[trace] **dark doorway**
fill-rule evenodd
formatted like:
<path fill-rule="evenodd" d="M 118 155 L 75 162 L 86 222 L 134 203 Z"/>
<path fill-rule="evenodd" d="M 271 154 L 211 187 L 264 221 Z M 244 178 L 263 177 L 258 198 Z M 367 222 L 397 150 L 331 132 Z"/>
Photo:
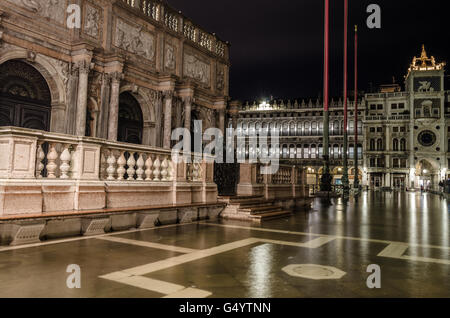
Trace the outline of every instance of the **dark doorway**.
<path fill-rule="evenodd" d="M 141 109 L 139 103 L 136 99 L 130 92 L 125 92 L 120 94 L 119 105 L 119 112 L 118 135 L 118 141 L 136 144 L 142 144 L 143 130 L 143 117 Z"/>
<path fill-rule="evenodd" d="M 17 60 L 11 60 L 0 65 L 0 126 L 13 126 L 48 131 L 50 130 L 51 105 L 51 97 L 50 90 L 45 79 L 34 67 L 24 62 Z"/>

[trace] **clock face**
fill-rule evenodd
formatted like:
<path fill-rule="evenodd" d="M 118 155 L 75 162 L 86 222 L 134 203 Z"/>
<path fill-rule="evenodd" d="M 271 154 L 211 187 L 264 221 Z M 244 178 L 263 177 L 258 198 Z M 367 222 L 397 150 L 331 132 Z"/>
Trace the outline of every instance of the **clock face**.
<path fill-rule="evenodd" d="M 422 146 L 429 147 L 433 146 L 436 142 L 436 135 L 431 131 L 425 130 L 427 131 L 423 131 L 419 134 L 418 139 L 419 142 Z"/>

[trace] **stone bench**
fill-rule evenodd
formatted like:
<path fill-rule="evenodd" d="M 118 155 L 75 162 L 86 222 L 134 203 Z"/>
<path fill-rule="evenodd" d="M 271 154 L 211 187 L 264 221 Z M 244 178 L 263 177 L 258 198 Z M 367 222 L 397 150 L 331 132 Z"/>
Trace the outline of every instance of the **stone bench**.
<path fill-rule="evenodd" d="M 122 209 L 110 209 L 83 211 L 74 211 L 33 215 L 17 215 L 0 218 L 0 245 L 19 245 L 37 243 L 46 240 L 80 236 L 98 235 L 110 232 L 123 231 L 134 229 L 147 229 L 162 225 L 193 222 L 198 220 L 217 219 L 226 206 L 223 202 L 215 204 L 196 204 L 173 206 L 141 207 Z"/>

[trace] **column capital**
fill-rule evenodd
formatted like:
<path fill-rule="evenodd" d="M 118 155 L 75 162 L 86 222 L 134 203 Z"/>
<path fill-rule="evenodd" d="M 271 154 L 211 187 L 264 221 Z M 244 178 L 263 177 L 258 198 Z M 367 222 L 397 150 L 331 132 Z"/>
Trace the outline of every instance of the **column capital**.
<path fill-rule="evenodd" d="M 166 90 L 162 92 L 164 98 L 167 99 L 172 99 L 174 96 L 174 91 L 172 90 Z"/>
<path fill-rule="evenodd" d="M 78 69 L 79 73 L 88 75 L 93 68 L 94 66 L 94 63 L 90 63 L 90 61 L 84 60 L 80 60 L 75 64 L 75 68 Z"/>
<path fill-rule="evenodd" d="M 192 96 L 186 96 L 182 97 L 183 102 L 186 104 L 192 104 L 194 101 L 194 97 Z"/>
<path fill-rule="evenodd" d="M 120 84 L 120 81 L 124 79 L 124 74 L 120 72 L 111 72 L 113 73 L 108 73 L 108 77 L 112 84 Z"/>

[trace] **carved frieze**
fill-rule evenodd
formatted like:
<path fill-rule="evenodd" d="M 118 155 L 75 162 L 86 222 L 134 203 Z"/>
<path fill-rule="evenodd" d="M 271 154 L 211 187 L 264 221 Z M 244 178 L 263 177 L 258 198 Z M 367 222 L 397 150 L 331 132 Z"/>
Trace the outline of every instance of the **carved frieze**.
<path fill-rule="evenodd" d="M 210 64 L 205 62 L 193 54 L 189 53 L 184 53 L 184 65 L 183 70 L 184 76 L 191 78 L 200 82 L 210 87 L 211 68 Z"/>
<path fill-rule="evenodd" d="M 135 54 L 149 60 L 153 61 L 155 54 L 155 40 L 154 36 L 150 33 L 143 30 L 142 26 L 137 27 L 129 24 L 120 19 L 116 19 L 115 40 L 115 46 L 130 53 Z"/>
<path fill-rule="evenodd" d="M 18 5 L 35 13 L 41 16 L 58 22 L 62 24 L 65 22 L 65 14 L 67 7 L 67 0 L 7 0 L 14 4 Z"/>

